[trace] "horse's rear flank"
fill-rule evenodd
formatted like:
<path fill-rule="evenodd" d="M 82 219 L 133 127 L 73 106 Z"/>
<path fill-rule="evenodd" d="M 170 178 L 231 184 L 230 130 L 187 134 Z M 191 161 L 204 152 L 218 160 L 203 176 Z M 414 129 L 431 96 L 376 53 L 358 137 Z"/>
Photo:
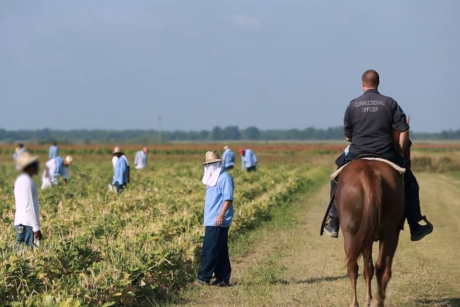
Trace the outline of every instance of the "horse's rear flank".
<path fill-rule="evenodd" d="M 399 240 L 399 234 L 404 217 L 404 195 L 402 175 L 389 165 L 380 161 L 360 159 L 350 162 L 341 172 L 338 181 L 336 195 L 336 200 L 348 263 L 348 270 L 352 285 L 354 281 L 352 306 L 357 306 L 356 295 L 356 281 L 358 268 L 357 261 L 362 254 L 365 262 L 364 271 L 369 294 L 365 300 L 370 301 L 370 281 L 373 275 L 372 256 L 372 244 L 377 238 L 381 243 L 377 265 L 377 277 L 379 285 L 378 297 L 377 301 L 382 303 L 373 302 L 379 306 L 383 306 L 384 290 L 391 275 L 391 262 Z M 368 272 L 372 267 L 372 275 Z"/>

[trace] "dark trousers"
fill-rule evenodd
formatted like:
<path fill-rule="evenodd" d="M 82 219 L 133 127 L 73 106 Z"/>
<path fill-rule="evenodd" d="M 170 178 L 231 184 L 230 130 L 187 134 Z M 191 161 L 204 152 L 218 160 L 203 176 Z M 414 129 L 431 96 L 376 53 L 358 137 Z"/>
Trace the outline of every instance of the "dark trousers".
<path fill-rule="evenodd" d="M 198 279 L 205 282 L 209 282 L 213 274 L 214 273 L 217 280 L 224 281 L 229 281 L 231 273 L 231 268 L 228 249 L 228 235 L 229 227 L 210 226 L 206 226 L 202 249 L 202 254 L 201 267 L 198 273 Z"/>
<path fill-rule="evenodd" d="M 419 195 L 419 186 L 415 177 L 410 168 L 410 164 L 406 163 L 406 159 L 394 152 L 390 152 L 382 155 L 382 158 L 386 159 L 402 167 L 406 167 L 406 171 L 404 174 L 405 202 L 405 213 L 409 226 L 418 224 L 418 222 L 422 219 Z M 360 154 L 355 154 L 349 153 L 346 157 L 343 153 L 336 161 L 336 165 L 340 167 L 355 159 Z M 329 213 L 330 217 L 337 218 L 338 214 L 335 202 L 333 200 Z M 331 200 L 337 184 L 335 181 L 331 181 Z"/>
<path fill-rule="evenodd" d="M 247 172 L 251 172 L 256 171 L 256 166 L 255 165 L 251 167 L 249 167 L 245 170 L 247 170 Z"/>

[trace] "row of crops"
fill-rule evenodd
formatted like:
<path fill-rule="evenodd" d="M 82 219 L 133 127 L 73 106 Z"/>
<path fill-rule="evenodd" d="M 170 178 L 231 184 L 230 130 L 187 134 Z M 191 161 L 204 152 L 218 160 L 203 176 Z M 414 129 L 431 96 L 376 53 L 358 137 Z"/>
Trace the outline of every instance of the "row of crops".
<path fill-rule="evenodd" d="M 41 191 L 40 200 L 42 229 L 45 239 L 37 251 L 18 256 L 14 251 L 15 237 L 13 225 L 14 215 L 14 201 L 13 186 L 16 173 L 11 165 L 0 165 L 0 209 L 1 215 L 0 252 L 0 301 L 3 306 L 152 306 L 153 302 L 172 294 L 194 279 L 200 256 L 200 248 L 203 232 L 202 221 L 205 187 L 201 184 L 202 166 L 189 163 L 167 163 L 139 172 L 133 172 L 131 184 L 124 194 L 118 195 L 107 192 L 107 184 L 112 177 L 111 164 L 80 163 L 71 169 L 71 181 L 67 188 L 62 187 Z M 328 171 L 317 168 L 274 164 L 262 166 L 257 173 L 246 173 L 239 170 L 232 171 L 235 181 L 235 193 L 234 198 L 235 218 L 231 230 L 231 237 L 256 227 L 267 217 L 270 208 L 286 202 L 297 192 L 316 188 L 325 183 L 328 177 Z"/>

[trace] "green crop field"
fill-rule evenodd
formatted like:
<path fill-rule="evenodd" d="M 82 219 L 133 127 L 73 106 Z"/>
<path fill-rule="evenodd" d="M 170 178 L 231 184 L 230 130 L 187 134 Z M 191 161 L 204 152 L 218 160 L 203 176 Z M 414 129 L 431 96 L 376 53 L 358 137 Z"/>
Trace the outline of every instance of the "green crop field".
<path fill-rule="evenodd" d="M 247 173 L 237 168 L 231 172 L 235 180 L 235 218 L 230 232 L 234 287 L 227 289 L 196 289 L 186 286 L 194 280 L 199 260 L 203 231 L 202 222 L 205 188 L 201 183 L 203 155 L 194 153 L 152 154 L 149 159 L 150 168 L 140 171 L 132 170 L 131 182 L 125 193 L 119 195 L 106 191 L 113 174 L 110 155 L 75 153 L 68 187 L 59 186 L 39 193 L 43 239 L 39 249 L 19 257 L 15 252 L 13 183 L 17 175 L 9 152 L 0 157 L 0 228 L 4 230 L 0 234 L 0 306 L 57 306 L 61 307 L 92 306 L 157 306 L 166 304 L 177 306 L 343 306 L 348 304 L 349 284 L 344 266 L 343 241 L 318 236 L 319 227 L 328 199 L 328 175 L 333 171 L 336 155 L 296 150 L 275 150 L 259 151 L 260 168 L 254 173 Z M 460 306 L 460 272 L 456 256 L 460 251 L 458 241 L 460 215 L 458 178 L 459 152 L 414 152 L 414 165 L 420 177 L 422 206 L 435 225 L 435 232 L 420 243 L 409 243 L 407 231 L 402 233 L 402 241 L 396 255 L 393 278 L 389 288 L 389 306 Z M 364 286 L 360 278 L 359 285 L 361 294 Z M 37 186 L 41 185 L 40 178 L 36 178 Z"/>

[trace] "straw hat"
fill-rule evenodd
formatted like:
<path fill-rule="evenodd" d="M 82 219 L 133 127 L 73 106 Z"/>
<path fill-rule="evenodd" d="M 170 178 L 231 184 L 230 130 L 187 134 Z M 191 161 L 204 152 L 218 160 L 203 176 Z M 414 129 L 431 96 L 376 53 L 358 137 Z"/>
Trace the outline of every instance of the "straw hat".
<path fill-rule="evenodd" d="M 113 155 L 118 154 L 118 153 L 123 154 L 123 153 L 120 149 L 119 147 L 115 147 L 113 153 Z"/>
<path fill-rule="evenodd" d="M 20 169 L 21 170 L 23 170 L 30 165 L 38 161 L 40 157 L 36 156 L 32 156 L 30 153 L 26 152 L 18 156 L 16 162 Z"/>
<path fill-rule="evenodd" d="M 67 162 L 68 165 L 71 165 L 73 161 L 73 158 L 70 156 L 66 156 L 65 160 L 63 161 Z"/>
<path fill-rule="evenodd" d="M 222 162 L 222 158 L 221 160 L 219 154 L 217 151 L 207 151 L 205 155 L 205 162 L 201 165 L 204 165 L 218 162 Z"/>
<path fill-rule="evenodd" d="M 226 146 L 222 149 L 226 150 L 229 149 L 229 148 L 230 147 Z"/>

